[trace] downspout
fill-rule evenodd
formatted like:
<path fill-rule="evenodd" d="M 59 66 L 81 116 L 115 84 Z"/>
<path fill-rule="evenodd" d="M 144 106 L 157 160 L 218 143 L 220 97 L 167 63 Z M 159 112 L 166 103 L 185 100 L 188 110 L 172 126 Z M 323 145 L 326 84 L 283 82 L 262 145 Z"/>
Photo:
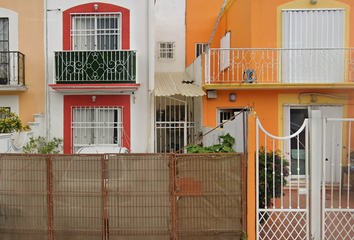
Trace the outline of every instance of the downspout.
<path fill-rule="evenodd" d="M 51 140 L 50 139 L 50 99 L 49 94 L 48 79 L 49 75 L 48 64 L 48 9 L 48 0 L 46 0 L 45 3 L 45 9 L 44 7 L 45 13 L 45 136 L 47 141 Z"/>
<path fill-rule="evenodd" d="M 154 148 L 154 134 L 151 134 L 151 131 L 155 131 L 154 125 L 155 121 L 155 114 L 151 114 L 153 113 L 155 108 L 154 85 L 154 51 L 155 53 L 154 46 L 154 32 L 155 34 L 154 27 L 154 9 L 155 1 L 148 1 L 148 19 L 147 23 L 148 27 L 148 46 L 147 44 L 148 50 L 148 81 L 149 79 L 148 91 L 149 103 L 148 101 L 149 107 L 149 117 L 148 115 L 149 128 L 148 132 L 146 152 L 154 152 L 154 150 L 150 150 Z"/>

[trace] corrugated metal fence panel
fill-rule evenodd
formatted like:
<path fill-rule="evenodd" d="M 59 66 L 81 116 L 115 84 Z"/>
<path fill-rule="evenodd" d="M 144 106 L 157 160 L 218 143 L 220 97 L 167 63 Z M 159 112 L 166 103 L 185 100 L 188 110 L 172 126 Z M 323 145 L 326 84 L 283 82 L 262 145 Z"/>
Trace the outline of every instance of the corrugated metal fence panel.
<path fill-rule="evenodd" d="M 176 173 L 175 189 L 177 197 L 177 229 L 178 239 L 182 240 L 189 239 L 215 239 L 215 235 L 222 237 L 217 239 L 239 239 L 243 230 L 244 223 L 242 223 L 243 214 L 242 191 L 242 169 L 243 167 L 241 155 L 223 155 L 219 156 L 203 155 L 182 155 L 177 157 L 176 164 Z"/>
<path fill-rule="evenodd" d="M 52 158 L 52 172 L 53 206 L 53 231 L 54 239 L 97 239 L 102 240 L 104 222 L 103 224 L 103 165 L 104 155 L 90 156 L 84 156 L 72 155 L 70 156 L 56 156 Z"/>
<path fill-rule="evenodd" d="M 143 155 L 125 154 L 117 156 L 109 156 L 108 165 L 108 173 L 109 179 L 107 187 L 108 193 L 108 201 L 107 205 L 109 224 L 109 240 L 122 239 L 121 236 L 124 235 L 124 239 L 161 239 L 170 240 L 170 174 L 169 167 L 170 155 Z"/>
<path fill-rule="evenodd" d="M 34 239 L 48 239 L 48 235 L 47 194 L 47 189 L 48 185 L 47 178 L 47 167 L 46 158 L 42 156 L 26 156 L 6 155 L 0 157 L 0 231 L 1 239 Z"/>
<path fill-rule="evenodd" d="M 282 21 L 282 49 L 305 49 L 328 48 L 343 48 L 345 35 L 345 13 L 344 9 L 307 9 L 299 10 L 290 9 L 288 10 L 283 10 Z M 324 83 L 343 82 L 344 54 L 344 49 L 328 49 L 322 51 L 310 50 L 306 51 L 290 50 L 286 50 L 282 51 L 283 75 L 283 82 L 288 83 Z M 322 68 L 326 65 L 331 67 Z"/>

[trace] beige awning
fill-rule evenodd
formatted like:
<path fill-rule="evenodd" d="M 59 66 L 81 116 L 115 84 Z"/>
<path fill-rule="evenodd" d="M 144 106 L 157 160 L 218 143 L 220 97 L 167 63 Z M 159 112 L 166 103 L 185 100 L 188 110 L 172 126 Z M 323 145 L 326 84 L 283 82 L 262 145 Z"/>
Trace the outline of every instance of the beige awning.
<path fill-rule="evenodd" d="M 192 78 L 185 72 L 156 72 L 155 75 L 155 96 L 167 96 L 178 95 L 178 94 L 189 97 L 196 97 L 205 95 L 205 93 L 201 87 L 195 84 Z"/>

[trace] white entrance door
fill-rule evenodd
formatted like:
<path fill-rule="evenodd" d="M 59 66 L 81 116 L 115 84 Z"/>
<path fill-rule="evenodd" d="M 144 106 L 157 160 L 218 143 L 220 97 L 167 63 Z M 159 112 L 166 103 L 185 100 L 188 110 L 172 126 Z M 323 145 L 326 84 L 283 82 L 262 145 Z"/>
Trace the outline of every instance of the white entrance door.
<path fill-rule="evenodd" d="M 341 161 L 342 143 L 342 122 L 328 122 L 326 125 L 326 143 L 325 149 L 326 147 L 325 164 L 326 164 L 325 169 L 326 169 L 325 176 L 325 182 L 340 182 L 341 172 L 340 165 L 338 161 Z M 316 109 L 321 110 L 321 116 L 328 118 L 342 118 L 343 114 L 343 106 L 321 106 Z"/>

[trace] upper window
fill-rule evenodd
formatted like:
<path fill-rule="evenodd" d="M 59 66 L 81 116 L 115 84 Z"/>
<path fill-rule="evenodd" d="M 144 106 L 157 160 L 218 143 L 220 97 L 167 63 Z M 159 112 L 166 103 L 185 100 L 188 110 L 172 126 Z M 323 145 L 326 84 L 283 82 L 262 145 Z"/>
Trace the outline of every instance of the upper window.
<path fill-rule="evenodd" d="M 9 22 L 8 18 L 0 18 L 0 52 L 5 52 L 9 51 Z"/>
<path fill-rule="evenodd" d="M 9 22 L 8 18 L 0 18 L 0 83 L 1 85 L 6 84 L 8 84 L 9 62 Z"/>
<path fill-rule="evenodd" d="M 76 14 L 72 15 L 72 27 L 71 31 L 72 47 L 73 50 L 116 50 L 121 49 L 121 16 L 118 12 L 118 14 Z"/>
<path fill-rule="evenodd" d="M 196 58 L 204 52 L 205 52 L 208 46 L 208 43 L 196 43 L 196 56 L 195 56 Z"/>
<path fill-rule="evenodd" d="M 174 42 L 159 42 L 159 58 L 162 59 L 174 59 L 174 52 L 175 46 Z"/>

